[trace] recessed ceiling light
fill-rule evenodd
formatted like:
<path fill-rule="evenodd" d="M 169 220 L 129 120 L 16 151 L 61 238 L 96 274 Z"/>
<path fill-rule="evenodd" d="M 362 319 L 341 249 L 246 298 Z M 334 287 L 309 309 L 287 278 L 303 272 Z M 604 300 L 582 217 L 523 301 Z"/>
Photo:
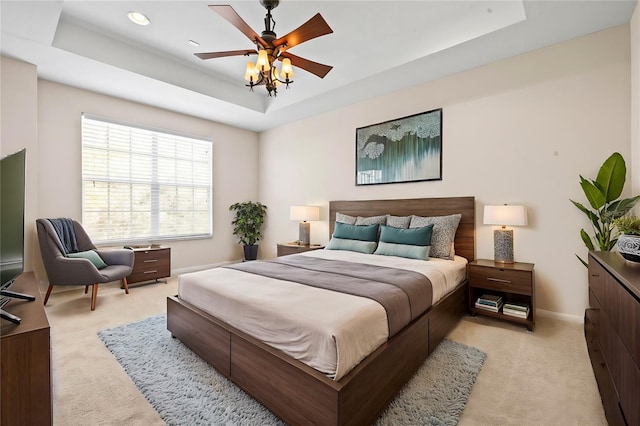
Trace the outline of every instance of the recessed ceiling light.
<path fill-rule="evenodd" d="M 200 45 L 201 44 L 196 41 L 192 40 L 188 40 L 187 43 L 192 46 L 196 47 Z"/>
<path fill-rule="evenodd" d="M 134 23 L 138 25 L 145 26 L 150 24 L 150 21 L 147 16 L 146 16 L 140 12 L 135 11 L 131 11 L 127 13 L 127 17 Z"/>

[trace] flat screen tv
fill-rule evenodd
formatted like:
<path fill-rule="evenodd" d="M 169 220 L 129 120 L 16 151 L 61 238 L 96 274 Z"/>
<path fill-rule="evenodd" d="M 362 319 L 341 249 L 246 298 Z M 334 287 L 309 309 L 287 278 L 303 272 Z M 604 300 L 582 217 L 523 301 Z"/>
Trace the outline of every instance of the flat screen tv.
<path fill-rule="evenodd" d="M 13 282 L 24 270 L 24 223 L 25 201 L 25 171 L 26 149 L 5 157 L 0 160 L 0 281 L 0 289 L 7 289 Z"/>

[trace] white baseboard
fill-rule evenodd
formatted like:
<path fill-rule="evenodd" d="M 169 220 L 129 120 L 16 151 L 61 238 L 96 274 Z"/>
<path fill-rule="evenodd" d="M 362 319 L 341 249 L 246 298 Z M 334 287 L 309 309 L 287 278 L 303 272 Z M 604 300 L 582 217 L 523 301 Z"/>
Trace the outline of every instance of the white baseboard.
<path fill-rule="evenodd" d="M 568 314 L 549 311 L 541 309 L 536 309 L 536 314 L 539 316 L 556 319 L 569 322 L 580 323 L 584 323 L 584 317 L 582 316 Z"/>

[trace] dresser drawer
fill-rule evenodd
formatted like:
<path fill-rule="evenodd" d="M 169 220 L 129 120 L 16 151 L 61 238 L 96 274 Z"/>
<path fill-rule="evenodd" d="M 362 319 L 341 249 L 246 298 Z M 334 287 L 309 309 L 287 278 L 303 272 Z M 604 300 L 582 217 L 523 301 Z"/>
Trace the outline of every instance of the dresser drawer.
<path fill-rule="evenodd" d="M 469 284 L 473 287 L 479 287 L 491 290 L 527 295 L 532 295 L 532 277 L 530 272 L 495 268 L 489 268 L 472 265 L 469 268 Z"/>

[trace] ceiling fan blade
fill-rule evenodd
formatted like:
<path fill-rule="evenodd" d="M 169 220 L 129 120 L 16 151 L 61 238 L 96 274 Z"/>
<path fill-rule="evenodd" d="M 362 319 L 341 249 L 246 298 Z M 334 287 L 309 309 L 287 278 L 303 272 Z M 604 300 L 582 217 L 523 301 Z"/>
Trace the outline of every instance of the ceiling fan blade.
<path fill-rule="evenodd" d="M 207 7 L 216 12 L 237 28 L 254 43 L 260 43 L 263 47 L 267 47 L 267 43 L 244 21 L 230 5 L 210 5 Z"/>
<path fill-rule="evenodd" d="M 194 55 L 204 60 L 208 59 L 224 57 L 257 54 L 257 51 L 254 49 L 247 50 L 241 50 L 229 51 L 217 52 L 195 53 Z"/>
<path fill-rule="evenodd" d="M 292 54 L 287 51 L 284 51 L 277 60 L 282 60 L 282 58 L 290 58 L 292 65 L 303 69 L 323 79 L 326 75 L 334 67 L 315 62 Z"/>
<path fill-rule="evenodd" d="M 274 46 L 280 46 L 286 43 L 287 49 L 314 38 L 328 34 L 333 33 L 333 31 L 321 15 L 318 13 L 299 27 L 286 35 L 273 41 Z"/>

